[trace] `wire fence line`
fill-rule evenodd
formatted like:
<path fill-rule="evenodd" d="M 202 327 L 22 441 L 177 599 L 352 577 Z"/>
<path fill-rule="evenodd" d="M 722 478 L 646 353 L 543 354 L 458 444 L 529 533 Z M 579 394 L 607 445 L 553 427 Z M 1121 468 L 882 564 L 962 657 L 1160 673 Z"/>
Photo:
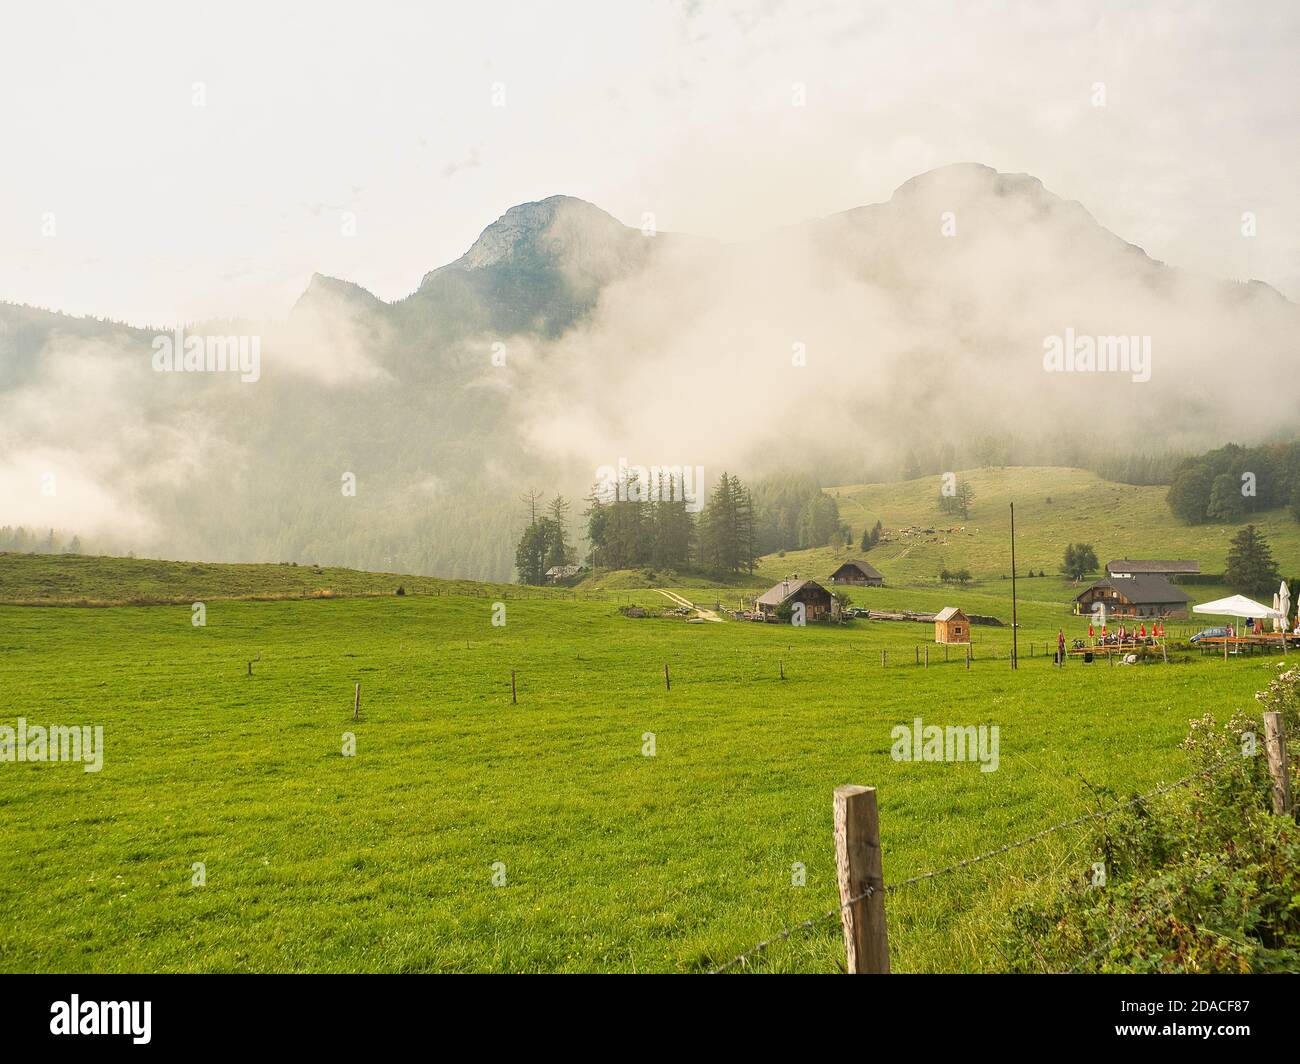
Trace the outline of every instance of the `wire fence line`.
<path fill-rule="evenodd" d="M 1168 784 L 1163 785 L 1108 808 L 1060 822 L 1033 834 L 952 864 L 882 886 L 883 892 L 889 894 L 917 884 L 965 869 L 1005 853 L 1021 848 L 1055 833 L 1093 821 L 1104 819 L 1147 800 L 1159 797 L 1202 777 L 1210 775 L 1225 765 L 1241 759 L 1245 755 L 1233 753 Z M 842 914 L 844 910 L 872 896 L 878 889 L 869 885 L 866 890 L 824 913 L 783 929 L 721 965 L 710 970 L 709 974 L 719 974 L 739 965 L 743 965 L 776 942 L 787 940 L 797 933 L 811 929 Z M 1092 955 L 1079 962 L 1084 964 Z"/>
<path fill-rule="evenodd" d="M 797 932 L 810 929 L 840 914 L 845 909 L 873 895 L 876 891 L 876 887 L 870 886 L 864 892 L 851 898 L 822 915 L 810 918 L 799 924 L 785 928 L 769 938 L 762 941 L 724 964 L 712 969 L 708 974 L 719 974 L 739 964 L 747 963 L 748 959 L 762 952 L 774 942 L 788 939 Z M 890 888 L 886 887 L 884 891 L 888 892 Z"/>

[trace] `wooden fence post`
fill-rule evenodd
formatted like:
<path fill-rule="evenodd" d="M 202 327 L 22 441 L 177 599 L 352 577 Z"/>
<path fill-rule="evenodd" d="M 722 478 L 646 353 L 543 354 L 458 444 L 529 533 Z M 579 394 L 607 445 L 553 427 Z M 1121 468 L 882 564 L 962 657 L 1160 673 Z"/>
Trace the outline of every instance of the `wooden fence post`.
<path fill-rule="evenodd" d="M 785 678 L 783 664 L 783 660 L 779 661 L 780 678 L 783 682 Z"/>
<path fill-rule="evenodd" d="M 1266 752 L 1269 772 L 1273 783 L 1272 793 L 1274 814 L 1287 816 L 1292 810 L 1292 794 L 1286 746 L 1285 728 L 1280 712 L 1271 711 L 1264 714 Z"/>
<path fill-rule="evenodd" d="M 914 664 L 919 665 L 920 663 L 920 650 L 919 645 L 914 645 L 914 657 L 915 659 Z"/>
<path fill-rule="evenodd" d="M 971 650 L 969 642 L 966 646 L 965 666 L 968 671 L 971 666 Z"/>
<path fill-rule="evenodd" d="M 841 907 L 840 911 L 846 946 L 847 971 L 851 974 L 888 974 L 890 970 L 884 900 L 884 883 L 875 788 L 845 784 L 834 790 L 834 824 L 838 888 Z M 868 897 L 861 897 L 869 887 L 874 889 Z"/>
<path fill-rule="evenodd" d="M 670 691 L 671 688 L 670 683 L 669 664 L 665 661 L 664 666 L 664 678 L 666 691 Z"/>
<path fill-rule="evenodd" d="M 353 720 L 357 721 L 359 718 L 360 688 L 360 684 L 358 681 L 355 686 L 354 701 L 354 707 Z"/>
<path fill-rule="evenodd" d="M 928 669 L 929 661 L 929 647 L 928 644 L 925 648 L 924 659 L 924 667 Z"/>
<path fill-rule="evenodd" d="M 887 651 L 883 648 L 881 651 L 881 663 L 882 667 L 885 667 L 887 663 Z"/>
<path fill-rule="evenodd" d="M 517 703 L 516 671 L 512 669 L 511 679 L 512 705 Z"/>

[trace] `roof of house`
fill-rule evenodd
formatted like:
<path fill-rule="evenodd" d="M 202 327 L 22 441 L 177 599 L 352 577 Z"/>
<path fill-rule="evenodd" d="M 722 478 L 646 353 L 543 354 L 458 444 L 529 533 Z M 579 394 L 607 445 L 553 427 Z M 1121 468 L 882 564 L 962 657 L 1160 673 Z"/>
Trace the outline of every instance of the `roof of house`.
<path fill-rule="evenodd" d="M 1135 559 L 1118 559 L 1107 562 L 1106 569 L 1107 573 L 1158 574 L 1166 573 L 1183 574 L 1200 574 L 1200 564 L 1194 560 L 1157 560 Z"/>
<path fill-rule="evenodd" d="M 1101 588 L 1109 588 L 1117 591 L 1134 604 L 1154 604 L 1187 603 L 1191 597 L 1160 575 L 1146 574 L 1129 577 L 1102 579 L 1094 582 L 1077 595 L 1077 600 L 1090 591 Z"/>
<path fill-rule="evenodd" d="M 861 560 L 850 560 L 843 563 L 835 572 L 837 573 L 847 567 L 855 567 L 865 576 L 869 578 L 883 579 L 883 575 L 868 562 Z"/>
<path fill-rule="evenodd" d="M 549 577 L 557 576 L 562 577 L 572 576 L 586 569 L 585 565 L 578 563 L 562 566 L 552 566 L 546 571 L 545 575 Z"/>
<path fill-rule="evenodd" d="M 764 605 L 779 605 L 807 587 L 813 587 L 825 592 L 824 588 L 815 581 L 809 579 L 782 581 L 757 598 L 757 603 Z"/>
<path fill-rule="evenodd" d="M 946 607 L 934 616 L 935 622 L 948 621 L 958 616 L 967 617 L 958 607 Z"/>

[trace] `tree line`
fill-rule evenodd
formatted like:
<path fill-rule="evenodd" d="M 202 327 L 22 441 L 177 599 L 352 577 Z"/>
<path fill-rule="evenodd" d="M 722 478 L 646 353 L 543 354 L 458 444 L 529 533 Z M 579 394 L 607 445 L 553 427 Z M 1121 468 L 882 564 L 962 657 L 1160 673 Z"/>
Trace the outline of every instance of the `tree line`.
<path fill-rule="evenodd" d="M 768 554 L 784 550 L 796 550 L 835 545 L 846 545 L 852 541 L 848 525 L 841 519 L 837 501 L 823 490 L 815 478 L 804 474 L 786 472 L 768 475 L 755 483 L 752 492 L 759 555 Z"/>
<path fill-rule="evenodd" d="M 679 480 L 661 473 L 658 483 L 641 485 L 634 475 L 611 496 L 608 486 L 593 488 L 582 514 L 589 551 L 585 560 L 594 567 L 618 569 L 649 567 L 659 569 L 691 569 L 723 577 L 753 572 L 759 556 L 781 550 L 849 543 L 849 531 L 839 515 L 837 502 L 808 478 L 787 475 L 770 478 L 751 490 L 738 476 L 723 471 L 700 510 L 694 513 Z M 550 567 L 574 564 L 581 556 L 567 538 L 569 502 L 558 496 L 546 505 L 537 492 L 523 496 L 529 514 L 516 548 L 516 568 L 520 583 L 543 584 Z M 863 539 L 874 541 L 870 530 Z"/>
<path fill-rule="evenodd" d="M 29 529 L 24 526 L 0 526 L 0 551 L 9 551 L 23 553 L 56 554 L 83 554 L 83 547 L 79 536 L 74 534 L 70 537 L 51 528 L 47 531 Z"/>
<path fill-rule="evenodd" d="M 622 498 L 607 500 L 594 492 L 588 499 L 586 530 L 594 564 L 608 568 L 630 568 L 642 566 L 685 569 L 696 568 L 724 576 L 752 572 L 760 553 L 753 495 L 739 478 L 723 471 L 698 515 L 691 512 L 680 485 L 671 481 L 655 484 L 652 491 L 638 491 L 634 481 Z"/>
<path fill-rule="evenodd" d="M 1300 445 L 1300 441 L 1249 448 L 1232 444 L 1183 461 L 1174 477 L 1167 494 L 1167 503 L 1172 513 L 1184 523 L 1192 525 L 1214 521 L 1233 522 L 1258 511 L 1287 507 L 1295 519 L 1300 520 Z"/>

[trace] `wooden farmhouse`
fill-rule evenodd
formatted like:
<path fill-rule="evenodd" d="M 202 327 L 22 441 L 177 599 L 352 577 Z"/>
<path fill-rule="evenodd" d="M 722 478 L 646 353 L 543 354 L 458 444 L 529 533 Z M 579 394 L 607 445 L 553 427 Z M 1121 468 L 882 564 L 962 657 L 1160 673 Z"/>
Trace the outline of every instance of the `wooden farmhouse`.
<path fill-rule="evenodd" d="M 580 564 L 571 564 L 563 566 L 552 566 L 545 573 L 546 583 L 557 584 L 587 571 L 587 566 Z"/>
<path fill-rule="evenodd" d="M 766 621 L 780 621 L 777 611 L 783 605 L 793 607 L 795 603 L 803 603 L 805 610 L 805 619 L 809 621 L 834 618 L 837 614 L 836 602 L 829 591 L 813 580 L 783 580 L 756 599 L 756 610 Z"/>
<path fill-rule="evenodd" d="M 831 576 L 831 583 L 839 585 L 868 586 L 883 586 L 884 580 L 883 575 L 866 561 L 858 560 L 850 560 L 842 564 Z"/>
<path fill-rule="evenodd" d="M 957 607 L 946 607 L 935 615 L 935 642 L 941 644 L 970 644 L 970 619 Z"/>
<path fill-rule="evenodd" d="M 1125 618 L 1158 617 L 1179 618 L 1186 617 L 1190 596 L 1161 576 L 1152 574 L 1136 575 L 1125 577 L 1111 577 L 1096 581 L 1074 598 L 1078 614 L 1093 614 L 1097 603 L 1104 605 L 1106 617 Z"/>

